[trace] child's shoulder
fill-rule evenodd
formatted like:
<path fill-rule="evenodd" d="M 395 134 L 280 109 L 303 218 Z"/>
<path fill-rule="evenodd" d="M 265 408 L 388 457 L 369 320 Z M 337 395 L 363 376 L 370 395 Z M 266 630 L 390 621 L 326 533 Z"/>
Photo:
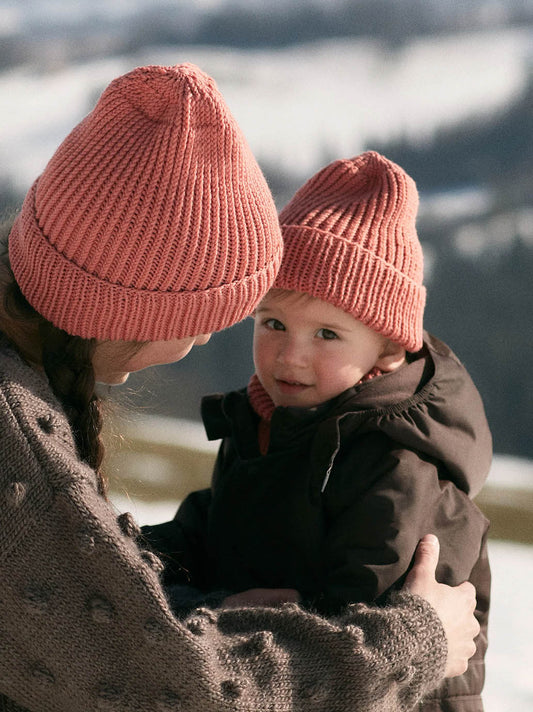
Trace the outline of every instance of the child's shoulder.
<path fill-rule="evenodd" d="M 447 361 L 449 365 L 453 364 L 466 372 L 466 368 L 459 358 L 448 344 L 429 332 L 425 331 L 424 334 L 424 347 L 432 358 L 434 360 L 441 362 L 443 366 Z"/>

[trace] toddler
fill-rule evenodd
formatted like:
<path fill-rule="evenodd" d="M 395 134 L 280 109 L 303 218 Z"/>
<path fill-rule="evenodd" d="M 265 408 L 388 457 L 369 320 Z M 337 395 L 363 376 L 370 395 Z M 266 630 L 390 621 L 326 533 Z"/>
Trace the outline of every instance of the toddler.
<path fill-rule="evenodd" d="M 318 172 L 299 190 L 280 215 L 285 251 L 277 281 L 255 311 L 254 358 L 256 372 L 245 390 L 204 398 L 201 412 L 209 439 L 222 439 L 210 489 L 193 493 L 183 502 L 173 522 L 145 528 L 144 533 L 155 548 L 168 554 L 166 577 L 171 599 L 177 608 L 203 603 L 234 605 L 269 604 L 298 597 L 302 605 L 325 614 L 335 614 L 352 601 L 385 603 L 387 594 L 402 585 L 418 541 L 425 533 L 434 532 L 441 541 L 440 581 L 453 585 L 468 579 L 476 586 L 481 633 L 469 669 L 463 676 L 448 680 L 420 709 L 480 711 L 490 584 L 486 547 L 487 521 L 470 498 L 478 493 L 488 473 L 491 457 L 491 439 L 480 396 L 462 364 L 446 345 L 423 331 L 424 289 L 422 252 L 415 225 L 419 196 L 414 182 L 399 166 L 373 151 L 352 159 L 335 161 Z"/>

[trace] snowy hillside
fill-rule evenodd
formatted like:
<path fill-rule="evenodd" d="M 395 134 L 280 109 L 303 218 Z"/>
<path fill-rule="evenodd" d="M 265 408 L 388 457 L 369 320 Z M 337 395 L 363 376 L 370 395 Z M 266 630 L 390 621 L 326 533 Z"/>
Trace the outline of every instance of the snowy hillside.
<path fill-rule="evenodd" d="M 301 176 L 307 175 L 322 163 L 325 155 L 354 155 L 373 142 L 403 135 L 426 141 L 437 128 L 473 115 L 488 114 L 505 105 L 524 88 L 533 56 L 532 34 L 526 29 L 492 32 L 417 40 L 393 52 L 374 41 L 327 41 L 280 50 L 244 50 L 192 47 L 154 48 L 135 55 L 104 59 L 45 72 L 29 65 L 0 73 L 0 173 L 11 177 L 19 188 L 27 188 L 69 129 L 91 108 L 100 91 L 113 77 L 142 63 L 173 64 L 191 60 L 214 77 L 259 159 Z"/>

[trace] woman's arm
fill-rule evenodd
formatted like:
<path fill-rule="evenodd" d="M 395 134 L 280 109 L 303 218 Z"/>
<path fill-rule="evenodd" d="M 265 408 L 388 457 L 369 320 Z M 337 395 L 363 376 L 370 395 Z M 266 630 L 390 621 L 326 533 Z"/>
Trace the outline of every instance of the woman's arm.
<path fill-rule="evenodd" d="M 195 613 L 182 626 L 169 611 L 151 559 L 144 560 L 131 535 L 131 526 L 124 532 L 91 484 L 61 487 L 48 509 L 21 530 L 17 517 L 17 545 L 2 562 L 2 604 L 0 608 L 0 638 L 3 654 L 0 660 L 0 691 L 32 712 L 70 712 L 74 709 L 127 709 L 136 710 L 171 709 L 179 702 L 185 711 L 271 710 L 401 710 L 405 699 L 414 700 L 437 684 L 444 670 L 446 655 L 445 635 L 434 610 L 420 598 L 404 595 L 391 609 L 377 610 L 355 607 L 342 618 L 331 622 L 303 611 L 297 606 Z"/>
<path fill-rule="evenodd" d="M 0 486 L 4 499 L 0 512 L 0 693 L 32 712 L 67 712 L 96 709 L 143 711 L 182 709 L 186 712 L 214 712 L 267 709 L 277 712 L 338 710 L 346 712 L 404 710 L 441 680 L 446 664 L 446 636 L 435 610 L 421 598 L 401 593 L 393 606 L 383 610 L 354 606 L 341 618 L 329 621 L 290 605 L 279 608 L 196 612 L 182 624 L 170 612 L 159 578 L 160 561 L 137 547 L 138 530 L 128 516 L 117 518 L 111 506 L 97 493 L 94 473 L 77 460 L 62 414 L 37 400 L 20 412 L 18 392 L 12 400 L 0 403 L 3 416 L 0 427 L 5 466 L 0 469 Z M 449 596 L 457 598 L 457 591 L 448 588 Z"/>
<path fill-rule="evenodd" d="M 125 517 L 118 523 L 91 483 L 76 481 L 59 487 L 48 507 L 38 513 L 31 508 L 11 522 L 17 541 L 7 556 L 2 556 L 2 585 L 0 613 L 0 691 L 32 712 L 70 712 L 75 709 L 115 708 L 137 710 L 169 709 L 180 700 L 185 711 L 260 710 L 371 710 L 402 709 L 404 699 L 415 700 L 439 681 L 445 667 L 446 640 L 435 611 L 421 599 L 405 595 L 389 610 L 376 610 L 354 607 L 341 619 L 332 622 L 302 611 L 298 606 L 196 613 L 182 625 L 170 614 L 151 556 L 145 560 L 132 538 L 133 526 Z"/>
<path fill-rule="evenodd" d="M 433 535 L 426 535 L 419 543 L 416 550 L 414 563 L 403 588 L 404 593 L 411 592 L 423 598 L 430 603 L 438 613 L 446 635 L 448 651 L 445 677 L 454 677 L 460 675 L 466 671 L 469 661 L 476 649 L 473 639 L 478 635 L 480 628 L 479 623 L 473 614 L 476 606 L 475 588 L 471 583 L 465 582 L 453 589 L 446 585 L 438 583 L 435 578 L 435 572 L 438 562 L 440 547 L 438 539 Z M 248 605 L 253 606 L 264 605 L 275 606 L 287 602 L 299 602 L 300 596 L 295 589 L 253 589 L 229 596 L 222 602 L 225 609 Z"/>

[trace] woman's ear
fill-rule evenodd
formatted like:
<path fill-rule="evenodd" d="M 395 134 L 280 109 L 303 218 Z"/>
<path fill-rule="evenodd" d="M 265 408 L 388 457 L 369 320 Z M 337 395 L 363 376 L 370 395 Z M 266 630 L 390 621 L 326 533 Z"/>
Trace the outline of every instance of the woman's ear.
<path fill-rule="evenodd" d="M 399 344 L 388 339 L 387 340 L 375 366 L 385 373 L 392 372 L 401 366 L 405 362 L 406 354 L 405 348 Z"/>

